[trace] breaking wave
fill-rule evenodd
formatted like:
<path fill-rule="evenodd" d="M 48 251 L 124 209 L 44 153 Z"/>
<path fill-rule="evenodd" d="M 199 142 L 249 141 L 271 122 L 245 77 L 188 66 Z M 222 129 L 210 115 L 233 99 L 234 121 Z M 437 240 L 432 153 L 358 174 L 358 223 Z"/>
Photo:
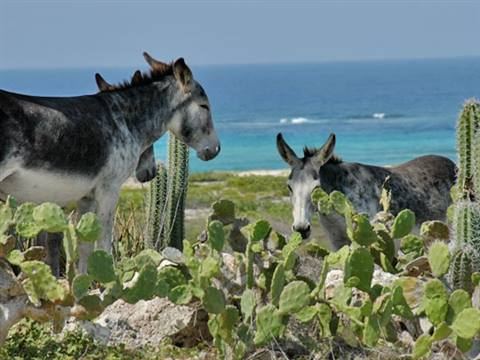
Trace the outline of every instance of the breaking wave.
<path fill-rule="evenodd" d="M 368 114 L 356 114 L 349 116 L 345 116 L 344 119 L 352 119 L 356 120 L 367 119 L 394 119 L 406 117 L 402 114 L 390 114 L 383 112 L 374 112 L 376 113 Z"/>
<path fill-rule="evenodd" d="M 318 120 L 310 119 L 303 117 L 295 117 L 291 118 L 281 118 L 279 122 L 282 124 L 292 124 L 296 125 L 301 124 L 318 123 L 322 123 L 326 121 L 322 120 Z"/>

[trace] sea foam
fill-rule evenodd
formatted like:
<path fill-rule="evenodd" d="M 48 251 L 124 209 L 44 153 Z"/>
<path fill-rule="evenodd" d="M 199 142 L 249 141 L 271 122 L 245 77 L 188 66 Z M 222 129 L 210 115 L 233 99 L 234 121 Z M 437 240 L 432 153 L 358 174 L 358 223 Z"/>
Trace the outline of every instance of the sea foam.
<path fill-rule="evenodd" d="M 323 121 L 319 120 L 314 120 L 303 117 L 295 117 L 291 118 L 281 118 L 279 122 L 283 124 L 292 124 L 296 125 L 310 123 L 320 123 Z"/>

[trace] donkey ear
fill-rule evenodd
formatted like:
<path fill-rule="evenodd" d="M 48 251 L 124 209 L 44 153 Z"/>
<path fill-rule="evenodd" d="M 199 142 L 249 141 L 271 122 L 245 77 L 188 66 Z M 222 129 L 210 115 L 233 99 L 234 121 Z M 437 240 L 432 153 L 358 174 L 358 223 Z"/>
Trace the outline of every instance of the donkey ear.
<path fill-rule="evenodd" d="M 314 163 L 318 166 L 321 166 L 327 162 L 332 156 L 333 155 L 336 141 L 336 137 L 334 133 L 331 133 L 329 137 L 325 143 L 318 151 L 313 158 Z"/>
<path fill-rule="evenodd" d="M 113 86 L 108 83 L 99 73 L 95 73 L 95 78 L 97 85 L 98 88 L 101 92 L 110 90 Z"/>
<path fill-rule="evenodd" d="M 193 78 L 192 73 L 188 66 L 186 64 L 183 58 L 179 58 L 174 62 L 173 66 L 173 70 L 175 78 L 179 81 L 185 91 L 186 92 L 190 91 L 192 86 Z"/>
<path fill-rule="evenodd" d="M 300 162 L 300 160 L 295 153 L 285 141 L 281 133 L 277 133 L 277 149 L 280 155 L 283 159 L 288 165 L 293 166 L 299 162 Z"/>
<path fill-rule="evenodd" d="M 171 65 L 169 65 L 167 64 L 157 60 L 150 56 L 147 52 L 143 52 L 143 55 L 146 61 L 150 66 L 153 70 L 159 71 L 163 71 Z"/>
<path fill-rule="evenodd" d="M 140 71 L 138 70 L 137 70 L 132 77 L 131 83 L 134 85 L 140 84 L 142 80 L 142 75 Z"/>

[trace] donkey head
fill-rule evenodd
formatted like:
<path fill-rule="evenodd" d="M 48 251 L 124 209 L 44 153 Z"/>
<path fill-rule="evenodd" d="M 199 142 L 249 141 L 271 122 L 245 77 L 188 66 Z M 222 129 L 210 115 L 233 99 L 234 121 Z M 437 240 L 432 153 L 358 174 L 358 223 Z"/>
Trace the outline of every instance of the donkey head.
<path fill-rule="evenodd" d="M 291 170 L 287 183 L 288 188 L 291 195 L 291 200 L 293 207 L 293 216 L 294 220 L 292 229 L 300 233 L 303 239 L 307 239 L 310 235 L 311 221 L 311 217 L 315 210 L 311 200 L 311 195 L 314 189 L 321 186 L 319 172 L 320 167 L 324 165 L 332 157 L 335 144 L 335 135 L 331 134 L 325 144 L 320 149 L 314 149 L 304 148 L 304 158 L 299 158 L 285 141 L 281 133 L 277 134 L 277 148 L 280 155 L 286 163 L 290 166 Z"/>
<path fill-rule="evenodd" d="M 215 131 L 213 124 L 209 100 L 203 88 L 193 77 L 192 72 L 186 64 L 183 58 L 179 58 L 171 65 L 166 64 L 154 59 L 146 53 L 144 53 L 145 59 L 154 70 L 165 71 L 166 67 L 171 66 L 175 83 L 175 89 L 174 100 L 176 104 L 173 115 L 167 125 L 167 128 L 178 138 L 194 149 L 195 149 L 199 158 L 206 161 L 214 158 L 220 152 L 220 143 Z"/>

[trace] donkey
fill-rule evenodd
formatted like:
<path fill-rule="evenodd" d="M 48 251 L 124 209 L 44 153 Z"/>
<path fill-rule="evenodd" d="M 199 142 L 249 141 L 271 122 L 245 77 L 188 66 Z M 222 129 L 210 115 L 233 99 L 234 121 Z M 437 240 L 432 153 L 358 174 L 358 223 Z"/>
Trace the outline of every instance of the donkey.
<path fill-rule="evenodd" d="M 137 167 L 141 155 L 168 130 L 195 150 L 199 158 L 206 161 L 214 158 L 220 152 L 220 144 L 214 128 L 207 95 L 181 57 L 169 65 L 156 60 L 144 52 L 145 58 L 151 68 L 149 73 L 141 74 L 140 80 L 127 82 L 111 90 L 92 95 L 62 98 L 29 96 L 0 90 L 0 132 L 3 138 L 0 144 L 0 195 L 12 194 L 19 202 L 29 201 L 38 202 L 50 201 L 63 205 L 76 201 L 79 214 L 94 210 L 102 223 L 102 235 L 96 246 L 107 251 L 111 251 L 113 218 L 121 186 Z M 86 261 L 94 245 L 82 243 L 79 248 L 79 272 L 86 272 Z"/>
<path fill-rule="evenodd" d="M 135 170 L 135 175 L 137 180 L 141 183 L 145 183 L 151 181 L 156 175 L 157 168 L 155 159 L 154 155 L 154 151 L 153 144 L 140 155 L 139 161 Z M 102 92 L 112 91 L 116 89 L 115 85 L 108 83 L 99 73 L 95 73 L 95 78 L 99 91 Z M 132 84 L 140 84 L 142 79 L 141 73 L 138 69 L 134 74 L 132 78 Z"/>
<path fill-rule="evenodd" d="M 455 182 L 456 166 L 452 161 L 444 157 L 432 155 L 422 156 L 397 166 L 389 168 L 346 162 L 334 155 L 335 135 L 331 134 L 325 144 L 318 149 L 305 147 L 303 158 L 299 158 L 279 133 L 277 137 L 277 148 L 280 155 L 292 169 L 287 182 L 293 206 L 293 230 L 299 232 L 305 240 L 309 237 L 311 230 L 311 217 L 315 210 L 311 200 L 311 194 L 314 189 L 321 186 L 328 193 L 334 190 L 344 193 L 358 211 L 365 213 L 371 218 L 381 209 L 379 203 L 382 187 L 387 177 L 392 196 L 391 203 L 391 210 L 394 215 L 403 209 L 408 208 L 415 212 L 417 225 L 428 220 L 441 220 L 445 219 L 447 209 L 451 202 L 450 189 Z M 349 242 L 347 237 L 344 218 L 335 213 L 327 216 L 320 214 L 320 222 L 334 248 L 338 249 Z"/>

